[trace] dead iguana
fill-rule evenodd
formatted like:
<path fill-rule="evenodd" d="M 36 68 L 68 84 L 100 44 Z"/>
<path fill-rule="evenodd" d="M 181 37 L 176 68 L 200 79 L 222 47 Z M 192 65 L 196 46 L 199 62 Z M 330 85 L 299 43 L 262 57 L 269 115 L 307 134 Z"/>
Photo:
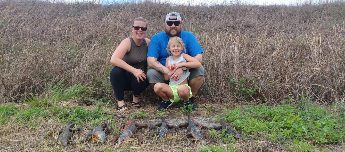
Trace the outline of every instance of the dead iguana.
<path fill-rule="evenodd" d="M 68 125 L 64 131 L 59 131 L 61 132 L 57 139 L 58 143 L 64 146 L 67 146 L 68 144 L 69 143 L 73 143 L 71 144 L 75 145 L 75 141 L 71 140 L 72 136 L 73 136 L 73 132 L 78 131 L 80 131 L 80 128 L 74 128 L 75 124 L 76 123 L 72 123 Z"/>
<path fill-rule="evenodd" d="M 140 145 L 143 143 L 143 139 L 142 135 L 138 134 L 135 134 L 137 130 L 137 129 L 146 128 L 152 128 L 152 126 L 150 125 L 144 124 L 140 124 L 136 123 L 132 117 L 121 127 L 121 131 L 122 133 L 119 137 L 117 141 L 118 146 L 124 141 L 128 140 L 129 139 L 133 136 L 136 136 Z M 116 137 L 115 140 L 117 139 Z"/>
<path fill-rule="evenodd" d="M 187 129 L 190 134 L 186 136 L 189 137 L 191 136 L 197 140 L 202 140 L 206 138 L 208 138 L 208 136 L 204 135 L 206 134 L 202 132 L 201 129 L 202 126 L 197 123 L 194 118 L 189 115 L 188 116 L 188 122 L 183 124 L 181 124 L 179 125 L 180 129 L 182 127 L 186 127 L 187 125 Z"/>
<path fill-rule="evenodd" d="M 156 131 L 151 133 L 151 137 L 154 133 L 158 133 L 160 138 L 165 138 L 167 135 L 168 129 L 170 129 L 174 127 L 172 126 L 167 124 L 167 123 L 163 117 L 161 119 L 163 120 L 159 123 L 152 126 L 155 127 L 159 126 L 156 130 Z"/>
<path fill-rule="evenodd" d="M 234 125 L 230 124 L 226 124 L 222 118 L 221 120 L 222 130 L 226 130 L 226 133 L 229 134 L 233 135 L 235 139 L 242 139 L 242 135 L 235 132 L 233 128 L 234 128 Z"/>
<path fill-rule="evenodd" d="M 88 127 L 88 129 L 92 130 L 92 132 L 87 134 L 86 135 L 84 142 L 85 141 L 91 136 L 92 136 L 92 140 L 95 142 L 105 143 L 106 139 L 107 139 L 106 135 L 107 125 L 106 123 L 103 123 L 98 126 L 96 127 Z"/>

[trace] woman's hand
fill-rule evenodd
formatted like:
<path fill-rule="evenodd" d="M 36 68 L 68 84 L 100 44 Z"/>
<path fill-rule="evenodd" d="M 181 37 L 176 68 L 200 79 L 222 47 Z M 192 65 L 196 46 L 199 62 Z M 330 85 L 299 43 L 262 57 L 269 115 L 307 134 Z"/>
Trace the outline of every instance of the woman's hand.
<path fill-rule="evenodd" d="M 138 83 L 140 83 L 140 80 L 143 81 L 146 79 L 146 74 L 144 73 L 145 72 L 140 69 L 136 69 L 132 72 L 133 74 L 137 79 Z"/>

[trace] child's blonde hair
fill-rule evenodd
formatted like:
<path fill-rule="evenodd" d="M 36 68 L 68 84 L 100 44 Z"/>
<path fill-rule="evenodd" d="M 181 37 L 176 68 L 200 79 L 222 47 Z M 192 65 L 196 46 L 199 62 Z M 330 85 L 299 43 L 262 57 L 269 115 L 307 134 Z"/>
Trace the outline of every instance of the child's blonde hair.
<path fill-rule="evenodd" d="M 181 54 L 184 53 L 185 53 L 185 46 L 182 39 L 180 37 L 174 36 L 175 37 L 170 37 L 168 44 L 167 49 L 168 54 L 171 55 L 171 53 L 169 49 L 172 41 L 178 42 L 181 46 L 182 47 L 182 51 Z"/>

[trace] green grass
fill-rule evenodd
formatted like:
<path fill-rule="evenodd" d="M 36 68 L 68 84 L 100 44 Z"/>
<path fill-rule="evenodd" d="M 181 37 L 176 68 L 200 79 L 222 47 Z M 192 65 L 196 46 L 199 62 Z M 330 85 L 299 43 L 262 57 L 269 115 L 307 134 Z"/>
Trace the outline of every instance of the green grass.
<path fill-rule="evenodd" d="M 212 146 L 213 147 L 209 147 L 203 146 L 201 151 L 198 152 L 224 152 L 224 150 L 218 147 Z"/>
<path fill-rule="evenodd" d="M 136 118 L 143 118 L 148 117 L 148 113 L 145 113 L 144 110 L 142 110 L 138 113 L 130 114 L 131 117 Z"/>
<path fill-rule="evenodd" d="M 53 84 L 48 85 L 44 92 L 42 94 L 34 96 L 32 95 L 27 97 L 24 101 L 28 104 L 33 107 L 49 107 L 53 105 L 57 102 L 63 101 L 67 101 L 73 99 L 78 99 L 82 97 L 87 94 L 89 90 L 87 86 L 83 86 L 79 84 L 77 84 L 67 88 L 64 87 L 64 83 L 65 82 L 61 81 L 57 83 L 53 85 Z"/>
<path fill-rule="evenodd" d="M 7 122 L 9 117 L 11 117 L 17 114 L 18 113 L 18 109 L 13 105 L 16 105 L 12 102 L 13 103 L 9 103 L 11 104 L 7 106 L 0 106 L 0 126 L 1 126 Z"/>
<path fill-rule="evenodd" d="M 234 124 L 238 130 L 241 130 L 244 136 L 250 138 L 256 138 L 263 137 L 274 142 L 283 143 L 289 143 L 298 141 L 301 142 L 307 142 L 312 145 L 325 144 L 339 144 L 343 142 L 345 135 L 343 131 L 345 128 L 345 124 L 342 113 L 332 112 L 318 105 L 311 104 L 307 102 L 301 102 L 301 104 L 294 106 L 286 104 L 279 106 L 267 106 L 265 105 L 251 106 L 233 109 L 225 109 L 226 113 L 224 119 L 226 122 Z"/>
<path fill-rule="evenodd" d="M 0 106 L 0 126 L 5 124 L 9 121 L 16 122 L 22 124 L 30 124 L 30 122 L 37 124 L 36 120 L 42 120 L 42 119 L 47 121 L 53 118 L 60 122 L 73 122 L 80 123 L 84 122 L 91 121 L 95 124 L 104 120 L 110 116 L 105 116 L 106 111 L 100 108 L 98 108 L 92 111 L 83 109 L 82 107 L 59 107 L 53 106 L 46 109 L 38 107 L 31 107 L 26 110 L 24 106 L 14 107 L 14 104 L 6 106 Z M 33 127 L 35 126 L 30 126 Z"/>
<path fill-rule="evenodd" d="M 332 144 L 343 144 L 345 136 L 344 130 L 345 126 L 344 115 L 345 117 L 345 106 L 341 105 L 331 106 L 327 108 L 335 110 L 329 110 L 322 106 L 310 103 L 308 98 L 303 98 L 298 105 L 293 105 L 291 101 L 282 101 L 282 105 L 268 106 L 264 104 L 258 105 L 246 106 L 234 109 L 224 109 L 220 117 L 224 119 L 225 122 L 230 123 L 236 126 L 236 131 L 244 136 L 244 141 L 246 138 L 261 139 L 267 139 L 276 143 L 284 144 L 288 150 L 295 151 L 314 151 L 315 148 L 321 145 Z M 94 126 L 98 125 L 103 121 L 111 119 L 115 116 L 106 114 L 107 110 L 99 107 L 93 110 L 85 110 L 82 106 L 74 107 L 58 107 L 55 103 L 68 100 L 74 100 L 83 96 L 86 92 L 86 86 L 77 85 L 64 89 L 63 84 L 59 84 L 52 87 L 48 88 L 45 93 L 37 96 L 33 96 L 29 99 L 25 101 L 29 106 L 12 103 L 0 107 L 0 127 L 8 122 L 22 124 L 31 128 L 38 128 L 40 124 L 53 119 L 58 122 L 67 123 L 74 122 L 78 124 L 87 122 Z M 221 143 L 233 145 L 237 142 L 232 136 L 227 134 L 223 131 L 220 133 L 215 130 L 208 130 L 212 139 L 220 139 Z M 135 118 L 145 118 L 150 117 L 148 113 L 143 110 L 137 113 L 130 115 Z M 201 151 L 225 151 L 221 148 L 217 147 L 206 147 L 204 146 Z M 165 112 L 158 112 L 157 115 L 161 116 L 165 115 Z M 212 113 L 209 107 L 204 107 L 210 113 Z M 103 103 L 101 99 L 94 103 Z M 235 146 L 231 151 L 238 151 Z M 187 111 L 180 110 L 184 112 L 189 112 Z"/>
<path fill-rule="evenodd" d="M 73 86 L 65 88 L 64 82 L 60 81 L 54 85 L 50 85 L 46 88 L 44 93 L 40 94 L 41 95 L 27 97 L 24 101 L 29 106 L 23 105 L 18 105 L 11 103 L 8 105 L 0 107 L 0 126 L 5 124 L 9 121 L 27 125 L 34 128 L 38 126 L 43 121 L 47 121 L 51 119 L 55 121 L 67 123 L 72 122 L 79 123 L 86 122 L 90 121 L 92 125 L 98 124 L 99 122 L 103 121 L 109 117 L 113 117 L 105 115 L 107 113 L 106 109 L 104 110 L 98 106 L 98 108 L 91 111 L 89 110 L 85 110 L 82 106 L 74 107 L 59 107 L 55 104 L 62 101 L 69 101 L 78 99 L 88 93 L 88 86 L 84 86 L 77 84 Z M 96 103 L 103 102 L 97 100 Z"/>
<path fill-rule="evenodd" d="M 203 144 L 202 149 L 203 150 L 197 151 L 200 152 L 237 152 L 242 151 L 235 146 L 236 145 L 231 144 L 229 145 L 227 145 L 227 150 L 225 150 L 219 147 L 215 146 L 204 146 Z"/>

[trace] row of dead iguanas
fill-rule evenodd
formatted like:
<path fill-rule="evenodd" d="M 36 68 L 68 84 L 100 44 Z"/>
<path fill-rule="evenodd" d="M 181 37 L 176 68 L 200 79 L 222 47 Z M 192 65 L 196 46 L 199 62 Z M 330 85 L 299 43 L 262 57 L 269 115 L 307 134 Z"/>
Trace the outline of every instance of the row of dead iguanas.
<path fill-rule="evenodd" d="M 136 123 L 132 117 L 129 117 L 128 121 L 123 125 L 120 129 L 122 133 L 120 136 L 115 136 L 111 143 L 119 145 L 123 142 L 130 139 L 132 137 L 137 137 L 140 145 L 143 144 L 143 139 L 142 135 L 136 133 L 138 129 L 145 128 L 152 129 L 156 129 L 156 131 L 151 133 L 151 137 L 155 132 L 160 138 L 165 138 L 169 129 L 174 128 L 176 126 L 169 125 L 163 117 L 161 122 L 156 124 L 144 124 Z M 184 128 L 186 127 L 189 133 L 186 137 L 190 138 L 191 137 L 195 140 L 199 140 L 210 139 L 207 131 L 204 132 L 200 129 L 203 127 L 209 129 L 213 129 L 202 125 L 197 122 L 194 117 L 188 115 L 188 121 L 180 124 L 176 127 L 180 128 Z M 87 128 L 93 131 L 85 135 L 84 143 L 92 137 L 93 142 L 101 143 L 105 143 L 107 139 L 106 130 L 107 132 L 107 123 L 103 123 L 96 127 Z M 75 123 L 71 123 L 60 133 L 57 140 L 58 144 L 65 146 L 69 144 L 75 145 L 75 142 L 72 140 L 73 132 L 82 130 L 79 128 L 75 128 Z M 212 128 L 217 130 L 221 129 L 227 133 L 231 135 L 236 139 L 242 139 L 242 135 L 235 132 L 234 129 L 234 125 L 225 123 L 222 118 L 220 126 L 215 126 Z"/>

